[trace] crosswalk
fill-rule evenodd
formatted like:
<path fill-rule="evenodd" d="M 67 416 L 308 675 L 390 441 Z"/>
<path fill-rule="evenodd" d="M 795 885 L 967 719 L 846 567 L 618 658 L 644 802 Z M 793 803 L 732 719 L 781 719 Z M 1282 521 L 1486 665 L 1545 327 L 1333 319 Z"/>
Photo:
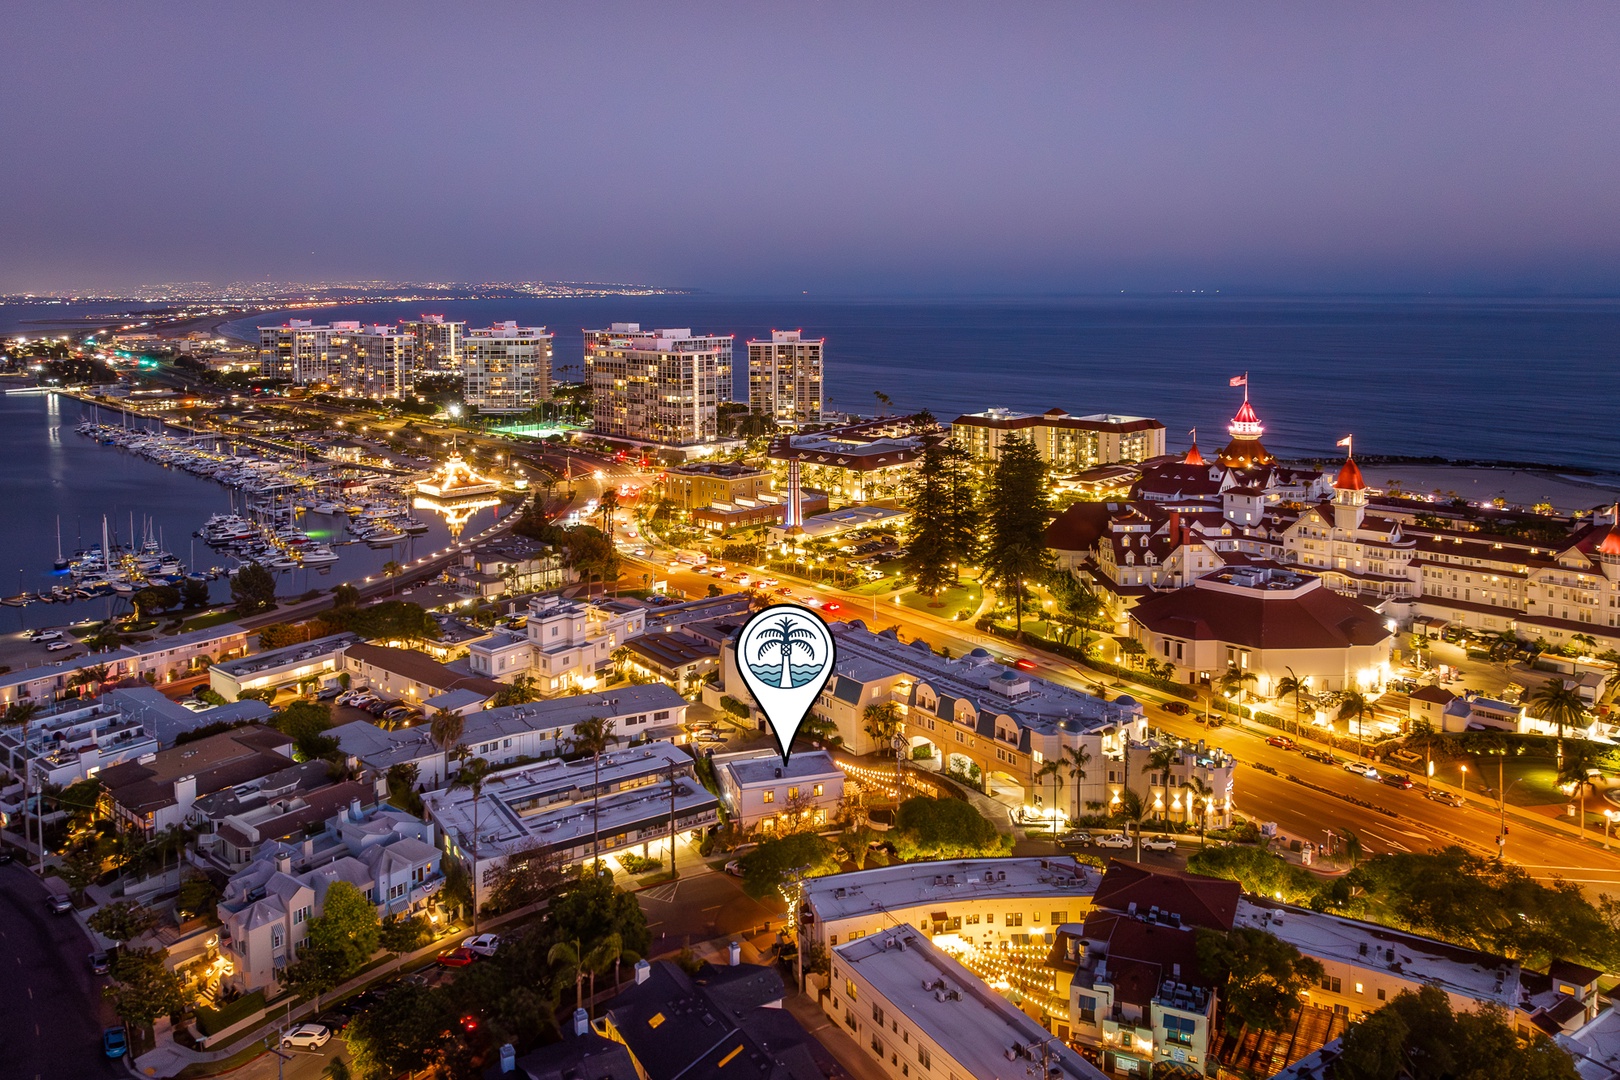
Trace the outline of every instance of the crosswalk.
<path fill-rule="evenodd" d="M 656 901 L 664 903 L 671 903 L 675 902 L 681 882 L 677 880 L 669 882 L 640 891 L 639 896 L 643 899 Z"/>

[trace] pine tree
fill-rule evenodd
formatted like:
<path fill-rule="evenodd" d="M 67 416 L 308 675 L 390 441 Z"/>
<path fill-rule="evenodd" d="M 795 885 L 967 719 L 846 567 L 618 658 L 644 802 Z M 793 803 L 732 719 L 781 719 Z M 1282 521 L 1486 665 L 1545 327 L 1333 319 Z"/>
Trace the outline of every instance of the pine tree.
<path fill-rule="evenodd" d="M 952 541 L 952 509 L 945 456 L 942 446 L 930 445 L 925 449 L 919 465 L 909 478 L 906 504 L 909 520 L 908 550 L 904 560 L 905 571 L 914 579 L 918 591 L 934 601 L 942 589 L 952 582 L 955 547 Z"/>
<path fill-rule="evenodd" d="M 985 578 L 1005 595 L 1010 593 L 1015 601 L 1017 630 L 1021 633 L 1023 582 L 1043 577 L 1053 563 L 1044 538 L 1049 514 L 1049 498 L 1046 487 L 1046 468 L 1032 443 L 1011 435 L 1001 445 L 999 458 L 992 468 L 983 503 L 987 537 L 982 562 Z"/>
<path fill-rule="evenodd" d="M 949 515 L 948 536 L 952 551 L 953 581 L 957 580 L 960 567 L 975 564 L 979 555 L 981 516 L 979 509 L 979 483 L 968 452 L 954 441 L 942 446 L 945 482 L 948 490 Z"/>

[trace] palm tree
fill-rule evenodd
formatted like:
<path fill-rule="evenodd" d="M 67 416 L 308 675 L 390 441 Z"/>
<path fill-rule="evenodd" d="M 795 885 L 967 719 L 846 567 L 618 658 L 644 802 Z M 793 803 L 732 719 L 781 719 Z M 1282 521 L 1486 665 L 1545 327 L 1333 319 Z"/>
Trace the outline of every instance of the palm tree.
<path fill-rule="evenodd" d="M 1585 739 L 1575 739 L 1566 747 L 1558 769 L 1557 779 L 1562 784 L 1572 785 L 1579 800 L 1578 828 L 1584 835 L 1585 819 L 1585 801 L 1588 790 L 1593 786 L 1590 773 L 1598 769 L 1606 754 L 1596 743 Z"/>
<path fill-rule="evenodd" d="M 895 740 L 901 736 L 904 730 L 903 719 L 897 704 L 893 702 L 882 702 L 868 705 L 863 712 L 863 731 L 880 746 L 879 754 L 886 751 L 895 753 L 895 790 L 897 803 L 901 799 L 902 787 L 901 759 L 894 745 Z"/>
<path fill-rule="evenodd" d="M 122 636 L 117 627 L 115 620 L 109 619 L 99 625 L 95 631 L 84 639 L 83 643 L 89 651 L 98 653 L 119 647 L 122 642 Z"/>
<path fill-rule="evenodd" d="M 613 932 L 605 936 L 587 956 L 592 974 L 592 994 L 594 998 L 594 975 L 597 970 L 605 970 L 610 962 L 614 970 L 614 990 L 616 995 L 619 989 L 621 963 L 627 962 L 633 964 L 642 958 L 635 952 L 624 947 L 621 933 Z"/>
<path fill-rule="evenodd" d="M 590 717 L 574 725 L 572 738 L 568 740 L 572 751 L 591 755 L 593 759 L 592 813 L 593 821 L 592 846 L 592 873 L 596 871 L 599 838 L 600 756 L 621 739 L 614 731 L 614 721 L 601 717 Z"/>
<path fill-rule="evenodd" d="M 491 769 L 489 762 L 481 757 L 463 758 L 460 769 L 451 786 L 468 788 L 472 791 L 474 800 L 474 812 L 471 842 L 473 908 L 473 930 L 477 932 L 479 915 L 479 886 L 480 872 L 478 864 L 478 841 L 481 795 L 484 782 Z"/>
<path fill-rule="evenodd" d="M 628 647 L 620 645 L 609 655 L 612 661 L 615 678 L 622 677 L 625 664 L 631 659 L 634 654 Z"/>
<path fill-rule="evenodd" d="M 1302 731 L 1301 717 L 1302 711 L 1302 696 L 1307 688 L 1305 682 L 1294 675 L 1291 667 L 1286 667 L 1288 674 L 1284 677 L 1278 680 L 1275 690 L 1276 697 L 1292 696 L 1296 722 L 1295 735 L 1300 735 Z"/>
<path fill-rule="evenodd" d="M 90 686 L 90 697 L 100 696 L 101 688 L 112 678 L 112 670 L 107 664 L 98 664 L 79 669 L 69 681 L 69 685 L 82 688 Z"/>
<path fill-rule="evenodd" d="M 789 688 L 794 685 L 791 679 L 791 660 L 795 650 L 802 648 L 809 658 L 814 656 L 816 635 L 808 626 L 798 625 L 794 618 L 785 617 L 772 626 L 768 626 L 761 630 L 755 639 L 761 643 L 763 653 L 772 647 L 780 652 L 782 664 L 778 687 Z"/>
<path fill-rule="evenodd" d="M 1344 842 L 1343 847 L 1344 853 L 1352 859 L 1352 867 L 1355 868 L 1359 863 L 1359 859 L 1363 853 L 1361 841 L 1356 833 L 1348 829 L 1344 829 L 1340 831 Z"/>
<path fill-rule="evenodd" d="M 1087 773 L 1086 768 L 1092 758 L 1089 752 L 1084 746 L 1071 746 L 1063 748 L 1060 758 L 1065 768 L 1068 777 L 1075 785 L 1077 803 L 1079 798 L 1078 792 L 1079 786 L 1086 777 Z"/>
<path fill-rule="evenodd" d="M 1258 682 L 1258 677 L 1253 672 L 1233 666 L 1228 669 L 1220 678 L 1221 688 L 1224 694 L 1236 694 L 1238 708 L 1237 717 L 1241 721 L 1244 691 L 1250 686 Z"/>
<path fill-rule="evenodd" d="M 1561 677 L 1554 676 L 1530 694 L 1527 700 L 1529 714 L 1545 722 L 1556 724 L 1558 741 L 1557 748 L 1558 760 L 1562 762 L 1564 732 L 1565 726 L 1580 727 L 1585 714 L 1585 705 L 1577 692 L 1566 687 Z"/>
<path fill-rule="evenodd" d="M 1179 755 L 1175 749 L 1167 745 L 1156 745 L 1149 753 L 1141 768 L 1144 773 L 1152 773 L 1156 772 L 1160 774 L 1163 796 L 1160 804 L 1166 816 L 1168 815 L 1168 802 L 1169 770 L 1176 762 Z"/>
<path fill-rule="evenodd" d="M 448 775 L 449 754 L 461 739 L 465 725 L 465 718 L 460 714 L 447 709 L 436 709 L 430 720 L 430 740 L 446 757 L 446 775 Z"/>
<path fill-rule="evenodd" d="M 571 973 L 576 989 L 576 1010 L 583 1007 L 583 984 L 585 976 L 585 957 L 582 952 L 578 939 L 571 941 L 560 941 L 551 946 L 547 956 L 548 964 L 562 964 L 565 974 Z"/>
<path fill-rule="evenodd" d="M 1140 796 L 1133 790 L 1127 787 L 1121 793 L 1113 815 L 1126 825 L 1134 827 L 1129 831 L 1134 832 L 1136 861 L 1140 863 L 1141 847 L 1141 826 L 1147 816 L 1148 808 Z"/>
<path fill-rule="evenodd" d="M 1051 831 L 1054 844 L 1056 844 L 1059 816 L 1057 810 L 1057 793 L 1064 783 L 1062 758 L 1053 758 L 1047 760 L 1035 774 L 1037 782 L 1043 777 L 1050 777 L 1052 784 L 1052 801 L 1051 805 L 1052 817 Z"/>
<path fill-rule="evenodd" d="M 389 560 L 382 566 L 382 572 L 384 576 L 390 579 L 391 583 L 390 595 L 394 596 L 394 591 L 397 587 L 397 576 L 401 573 L 402 568 L 401 564 L 394 560 Z"/>
<path fill-rule="evenodd" d="M 619 506 L 617 489 L 610 487 L 602 492 L 598 504 L 598 511 L 603 521 L 602 532 L 611 539 L 613 535 L 614 515 Z"/>
<path fill-rule="evenodd" d="M 1568 644 L 1583 649 L 1583 655 L 1591 655 L 1597 651 L 1597 642 L 1591 635 L 1584 633 L 1578 633 L 1572 636 Z"/>
<path fill-rule="evenodd" d="M 1201 777 L 1194 775 L 1185 784 L 1189 809 L 1195 809 L 1199 825 L 1200 847 L 1204 847 L 1206 842 L 1207 813 L 1214 791 Z"/>
<path fill-rule="evenodd" d="M 1372 714 L 1372 706 L 1365 696 L 1358 691 L 1351 690 L 1344 693 L 1337 715 L 1339 719 L 1349 720 L 1354 717 L 1358 739 L 1358 756 L 1365 756 L 1363 743 L 1364 739 L 1363 718 Z"/>

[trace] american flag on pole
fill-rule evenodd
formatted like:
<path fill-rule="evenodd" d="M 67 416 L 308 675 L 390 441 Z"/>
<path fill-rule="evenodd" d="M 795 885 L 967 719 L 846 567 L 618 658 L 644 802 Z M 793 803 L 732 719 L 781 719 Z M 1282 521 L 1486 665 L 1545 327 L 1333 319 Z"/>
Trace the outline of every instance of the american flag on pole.
<path fill-rule="evenodd" d="M 1247 375 L 1245 374 L 1241 376 L 1232 377 L 1229 381 L 1229 385 L 1233 387 L 1243 386 L 1247 386 Z"/>

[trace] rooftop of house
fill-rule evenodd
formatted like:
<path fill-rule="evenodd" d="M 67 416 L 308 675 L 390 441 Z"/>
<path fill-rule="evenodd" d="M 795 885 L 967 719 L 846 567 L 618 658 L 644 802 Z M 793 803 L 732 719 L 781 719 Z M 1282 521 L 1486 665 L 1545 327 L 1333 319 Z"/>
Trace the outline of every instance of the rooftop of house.
<path fill-rule="evenodd" d="M 1525 1003 L 1519 964 L 1509 959 L 1368 923 L 1256 898 L 1246 897 L 1240 900 L 1234 925 L 1262 929 L 1292 944 L 1304 954 L 1320 959 L 1399 972 L 1469 999 L 1498 1004 L 1511 1011 Z"/>
<path fill-rule="evenodd" d="M 1155 869 L 1119 860 L 1111 860 L 1093 896 L 1093 907 L 1152 921 L 1174 922 L 1179 925 L 1200 926 L 1212 929 L 1229 930 L 1233 926 L 1242 892 L 1237 882 L 1199 876 L 1179 871 Z"/>
<path fill-rule="evenodd" d="M 106 700 L 140 721 L 143 727 L 164 746 L 171 746 L 180 735 L 214 723 L 258 722 L 268 719 L 273 711 L 267 703 L 252 699 L 245 699 L 195 711 L 186 708 L 149 685 L 112 689 L 105 696 Z"/>
<path fill-rule="evenodd" d="M 756 965 L 706 966 L 690 976 L 670 961 L 659 961 L 646 969 L 643 981 L 630 983 L 607 1007 L 605 1019 L 645 1071 L 645 1080 L 727 1080 L 742 1077 L 764 1080 L 818 1080 L 825 1075 L 816 1061 L 817 1044 L 785 1009 L 775 1007 L 786 995 L 786 988 L 776 970 Z"/>
<path fill-rule="evenodd" d="M 501 1073 L 497 1063 L 486 1075 L 493 1080 L 499 1080 L 503 1076 L 518 1080 L 641 1080 L 629 1051 L 623 1044 L 590 1032 L 583 1036 L 567 1038 L 560 1042 L 538 1048 L 515 1059 L 513 1072 Z"/>
<path fill-rule="evenodd" d="M 443 692 L 459 689 L 468 689 L 484 693 L 486 698 L 501 692 L 506 686 L 492 679 L 460 673 L 422 653 L 414 650 L 366 643 L 352 644 L 346 650 L 347 662 L 363 664 L 397 675 L 412 682 Z"/>
<path fill-rule="evenodd" d="M 240 680 L 286 667 L 295 667 L 342 651 L 347 647 L 361 641 L 360 635 L 344 632 L 265 652 L 254 653 L 247 656 L 217 664 L 215 668 L 235 679 Z"/>
<path fill-rule="evenodd" d="M 1059 892 L 1088 897 L 1096 888 L 1098 879 L 1094 872 L 1066 857 L 1049 858 L 1022 857 L 924 861 L 900 864 L 808 879 L 804 883 L 805 902 L 823 923 L 888 911 L 979 898 L 1047 898 Z"/>
<path fill-rule="evenodd" d="M 1100 1080 L 1105 1075 L 1065 1046 L 1052 1041 L 1046 1029 L 929 941 L 926 936 L 909 927 L 875 932 L 833 949 L 834 983 L 851 971 L 867 982 L 901 1020 L 913 1025 L 972 1077 L 1023 1075 L 1026 1064 L 1040 1065 L 1043 1045 L 1048 1051 L 1049 1080 Z"/>
<path fill-rule="evenodd" d="M 176 804 L 174 782 L 182 777 L 195 776 L 197 795 L 206 795 L 284 770 L 291 758 L 292 740 L 278 731 L 252 724 L 178 746 L 135 761 L 112 766 L 99 774 L 103 786 L 114 800 L 132 812 L 145 812 Z"/>
<path fill-rule="evenodd" d="M 1599 1013 L 1594 1019 L 1572 1032 L 1555 1036 L 1555 1042 L 1570 1054 L 1574 1061 L 1577 1074 L 1584 1080 L 1611 1080 L 1620 1075 L 1620 1008 L 1611 1007 Z"/>
<path fill-rule="evenodd" d="M 628 640 L 624 645 L 636 656 L 668 668 L 675 668 L 718 658 L 719 648 L 711 642 L 677 631 L 643 635 Z"/>
<path fill-rule="evenodd" d="M 715 768 L 729 773 L 739 786 L 770 784 L 784 780 L 799 780 L 833 776 L 842 777 L 842 773 L 825 750 L 794 752 L 785 764 L 776 752 L 748 753 L 731 756 L 717 756 L 714 760 Z"/>

